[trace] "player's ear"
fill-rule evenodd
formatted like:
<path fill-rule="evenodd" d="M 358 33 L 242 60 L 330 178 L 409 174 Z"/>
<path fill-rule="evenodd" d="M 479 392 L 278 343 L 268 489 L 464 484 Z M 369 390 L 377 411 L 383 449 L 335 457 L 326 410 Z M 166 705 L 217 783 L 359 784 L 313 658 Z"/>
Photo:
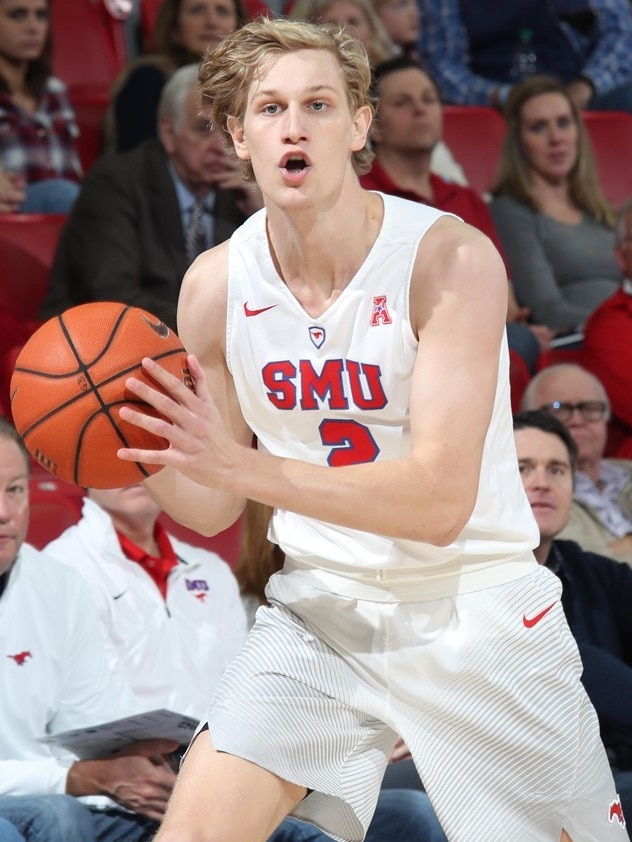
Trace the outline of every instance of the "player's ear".
<path fill-rule="evenodd" d="M 242 121 L 233 116 L 229 116 L 226 122 L 226 126 L 231 136 L 237 157 L 241 160 L 250 160 L 250 155 L 248 148 Z"/>
<path fill-rule="evenodd" d="M 353 121 L 352 134 L 352 151 L 359 151 L 365 146 L 372 122 L 372 112 L 369 106 L 362 106 L 357 110 Z"/>

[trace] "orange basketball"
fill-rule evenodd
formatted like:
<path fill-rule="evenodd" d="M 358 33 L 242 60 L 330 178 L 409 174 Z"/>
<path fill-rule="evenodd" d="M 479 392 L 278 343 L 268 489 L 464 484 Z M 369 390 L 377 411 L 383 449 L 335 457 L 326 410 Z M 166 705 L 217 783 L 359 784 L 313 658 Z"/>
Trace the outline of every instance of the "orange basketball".
<path fill-rule="evenodd" d="M 155 316 L 139 308 L 112 302 L 95 302 L 74 307 L 47 321 L 29 339 L 19 354 L 11 381 L 11 404 L 14 423 L 30 453 L 38 463 L 60 478 L 86 487 L 105 488 L 123 487 L 143 480 L 162 467 L 122 461 L 115 454 L 120 447 L 162 449 L 168 446 L 167 441 L 122 420 L 118 411 L 122 405 L 136 406 L 155 417 L 156 411 L 125 388 L 125 379 L 132 375 L 157 387 L 140 366 L 142 357 L 152 357 L 189 387 L 191 382 L 186 362 L 186 352 L 176 334 Z"/>

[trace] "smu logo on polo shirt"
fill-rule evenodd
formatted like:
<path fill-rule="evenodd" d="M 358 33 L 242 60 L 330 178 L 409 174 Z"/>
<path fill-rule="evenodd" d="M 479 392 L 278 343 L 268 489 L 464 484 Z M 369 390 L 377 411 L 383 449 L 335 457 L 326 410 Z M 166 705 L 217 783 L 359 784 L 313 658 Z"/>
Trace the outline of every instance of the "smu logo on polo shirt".
<path fill-rule="evenodd" d="M 28 659 L 32 658 L 31 652 L 26 650 L 15 654 L 10 654 L 6 656 L 13 660 L 17 666 L 24 666 Z"/>
<path fill-rule="evenodd" d="M 192 592 L 192 595 L 201 602 L 205 602 L 208 593 L 210 589 L 206 579 L 185 579 L 187 591 Z"/>

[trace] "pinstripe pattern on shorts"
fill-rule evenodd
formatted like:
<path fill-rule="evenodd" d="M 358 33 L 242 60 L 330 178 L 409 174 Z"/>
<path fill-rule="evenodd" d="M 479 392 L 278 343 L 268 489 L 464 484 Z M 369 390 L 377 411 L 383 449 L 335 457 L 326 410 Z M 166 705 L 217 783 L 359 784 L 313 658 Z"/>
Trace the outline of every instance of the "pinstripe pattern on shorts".
<path fill-rule="evenodd" d="M 559 842 L 561 827 L 573 821 L 577 842 L 602 842 L 626 839 L 607 819 L 607 800 L 614 797 L 614 786 L 599 738 L 596 717 L 578 680 L 582 665 L 559 604 L 560 582 L 549 571 L 541 569 L 512 583 L 431 603 L 387 604 L 339 597 L 292 581 L 292 575 L 275 577 L 269 595 L 285 603 L 260 610 L 252 637 L 223 678 L 211 706 L 208 723 L 217 747 L 248 759 L 314 791 L 297 808 L 295 815 L 312 821 L 338 840 L 360 841 L 370 821 L 388 753 L 397 733 L 407 742 L 450 842 L 486 842 L 507 837 L 524 842 Z M 541 620 L 528 629 L 523 622 L 548 608 Z"/>

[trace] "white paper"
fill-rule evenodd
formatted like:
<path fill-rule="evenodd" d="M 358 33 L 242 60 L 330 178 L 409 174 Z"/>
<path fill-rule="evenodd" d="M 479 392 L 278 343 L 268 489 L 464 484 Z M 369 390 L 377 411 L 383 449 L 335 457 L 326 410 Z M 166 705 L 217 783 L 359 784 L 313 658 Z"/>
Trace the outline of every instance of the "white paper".
<path fill-rule="evenodd" d="M 81 759 L 91 759 L 108 756 L 114 752 L 140 740 L 157 739 L 175 740 L 180 744 L 188 744 L 198 724 L 198 720 L 164 709 L 160 709 L 128 717 L 99 725 L 59 733 L 40 738 L 39 742 L 49 745 L 65 748 Z"/>

